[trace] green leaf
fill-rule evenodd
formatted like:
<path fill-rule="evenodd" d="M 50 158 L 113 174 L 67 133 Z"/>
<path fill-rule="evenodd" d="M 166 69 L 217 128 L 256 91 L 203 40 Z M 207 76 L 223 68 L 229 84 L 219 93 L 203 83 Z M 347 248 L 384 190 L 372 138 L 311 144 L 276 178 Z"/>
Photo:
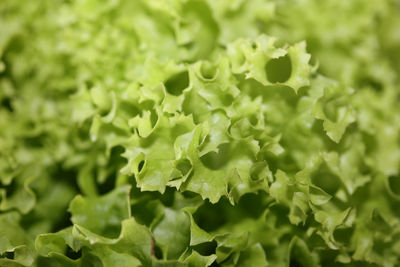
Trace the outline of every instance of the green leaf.
<path fill-rule="evenodd" d="M 36 198 L 34 193 L 29 186 L 32 182 L 34 178 L 27 178 L 24 182 L 17 190 L 12 196 L 7 196 L 6 191 L 0 189 L 1 196 L 0 209 L 4 211 L 14 208 L 18 209 L 21 212 L 25 214 L 27 213 L 34 207 L 36 202 Z"/>
<path fill-rule="evenodd" d="M 217 256 L 213 254 L 214 255 L 203 256 L 198 253 L 199 252 L 193 251 L 192 252 L 184 261 L 186 263 L 188 263 L 188 267 L 207 267 L 209 266 L 216 260 Z"/>
<path fill-rule="evenodd" d="M 5 266 L 30 266 L 34 261 L 35 254 L 34 253 L 33 242 L 30 236 L 26 232 L 20 225 L 21 216 L 16 212 L 7 212 L 0 215 L 0 263 Z M 8 258 L 4 255 L 7 253 L 13 253 L 13 258 Z"/>
<path fill-rule="evenodd" d="M 156 243 L 160 245 L 163 251 L 163 257 L 166 259 L 178 259 L 186 249 L 190 242 L 190 221 L 186 213 L 182 211 L 176 211 L 171 209 L 165 208 L 164 211 L 164 215 L 157 225 L 154 226 L 153 231 Z"/>
<path fill-rule="evenodd" d="M 192 215 L 189 212 L 188 214 L 190 218 L 190 246 L 194 246 L 199 244 L 212 241 L 214 238 L 214 237 L 199 227 L 194 220 Z"/>
<path fill-rule="evenodd" d="M 96 234 L 108 237 L 114 237 L 119 235 L 121 221 L 130 217 L 129 194 L 130 186 L 122 186 L 106 195 L 99 197 L 89 197 L 85 198 L 81 196 L 78 196 L 73 199 L 70 204 L 69 209 L 72 215 L 71 220 L 77 228 L 83 227 Z"/>
<path fill-rule="evenodd" d="M 268 263 L 266 259 L 265 253 L 261 245 L 259 244 L 255 244 L 247 249 L 241 253 L 238 262 L 236 266 L 268 266 Z"/>

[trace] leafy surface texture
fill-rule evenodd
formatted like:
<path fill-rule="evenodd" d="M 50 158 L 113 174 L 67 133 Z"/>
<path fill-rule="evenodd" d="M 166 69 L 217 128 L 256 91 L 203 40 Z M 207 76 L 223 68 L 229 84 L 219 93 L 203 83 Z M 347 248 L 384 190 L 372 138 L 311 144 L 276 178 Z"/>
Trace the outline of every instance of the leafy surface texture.
<path fill-rule="evenodd" d="M 0 0 L 0 266 L 9 267 L 235 267 L 400 266 L 400 2 L 395 0 L 82 0 Z"/>

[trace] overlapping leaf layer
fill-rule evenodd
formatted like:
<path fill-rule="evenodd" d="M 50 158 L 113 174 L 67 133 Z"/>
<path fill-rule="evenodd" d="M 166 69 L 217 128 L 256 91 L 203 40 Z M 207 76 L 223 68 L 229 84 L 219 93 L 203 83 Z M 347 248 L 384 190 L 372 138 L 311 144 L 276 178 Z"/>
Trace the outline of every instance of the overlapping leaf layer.
<path fill-rule="evenodd" d="M 2 0 L 0 7 L 0 266 L 185 266 L 189 267 L 238 266 L 396 266 L 400 260 L 400 7 L 399 1 L 335 0 L 233 0 L 58 0 L 26 1 Z"/>

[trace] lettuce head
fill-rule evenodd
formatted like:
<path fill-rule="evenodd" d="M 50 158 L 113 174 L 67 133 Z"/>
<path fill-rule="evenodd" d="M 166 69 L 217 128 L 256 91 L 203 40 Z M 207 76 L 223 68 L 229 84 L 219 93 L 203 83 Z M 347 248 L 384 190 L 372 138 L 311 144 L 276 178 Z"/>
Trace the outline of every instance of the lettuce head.
<path fill-rule="evenodd" d="M 188 267 L 317 266 L 398 266 L 400 259 L 400 3 L 396 0 L 279 0 L 50 0 L 32 1 L 1 0 L 0 5 L 0 266 L 151 267 L 184 266 Z"/>

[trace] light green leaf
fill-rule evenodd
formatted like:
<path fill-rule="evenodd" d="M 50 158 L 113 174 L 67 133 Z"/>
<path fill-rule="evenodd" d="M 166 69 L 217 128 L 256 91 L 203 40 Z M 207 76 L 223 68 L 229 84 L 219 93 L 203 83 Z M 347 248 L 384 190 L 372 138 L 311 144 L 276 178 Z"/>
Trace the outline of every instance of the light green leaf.
<path fill-rule="evenodd" d="M 94 233 L 108 237 L 114 237 L 119 235 L 121 221 L 130 217 L 129 196 L 130 186 L 122 186 L 106 195 L 99 197 L 89 197 L 85 198 L 81 196 L 78 196 L 73 199 L 70 204 L 69 209 L 72 215 L 71 220 L 77 227 L 83 227 Z"/>

